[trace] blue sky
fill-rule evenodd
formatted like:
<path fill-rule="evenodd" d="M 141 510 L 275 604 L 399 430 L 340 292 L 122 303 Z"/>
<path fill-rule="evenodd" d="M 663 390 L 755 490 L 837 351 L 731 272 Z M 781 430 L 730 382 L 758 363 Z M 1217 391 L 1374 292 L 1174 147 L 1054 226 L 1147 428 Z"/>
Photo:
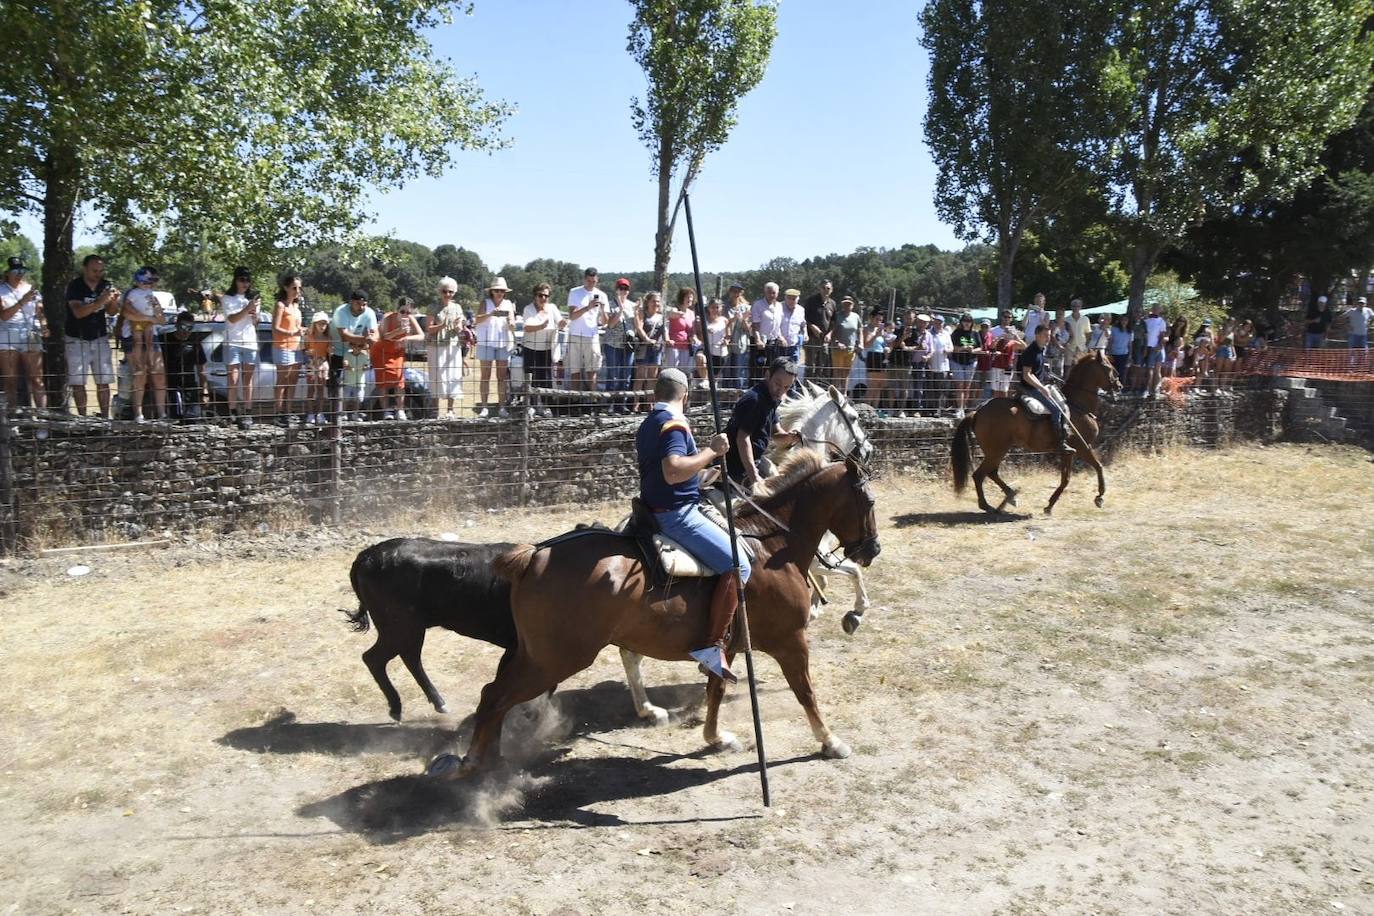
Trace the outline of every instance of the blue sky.
<path fill-rule="evenodd" d="M 434 33 L 435 46 L 461 74 L 474 74 L 487 95 L 519 106 L 503 130 L 514 146 L 494 154 L 458 152 L 448 173 L 372 199 L 376 229 L 431 246 L 449 242 L 477 251 L 492 268 L 547 256 L 621 271 L 651 268 L 656 187 L 648 172 L 648 154 L 630 127 L 629 100 L 644 91 L 644 78 L 624 49 L 631 9 L 619 0 L 476 0 L 475 12 Z M 958 247 L 951 230 L 937 219 L 932 202 L 934 168 L 922 138 L 927 60 L 918 43 L 917 3 L 876 0 L 843 4 L 821 0 L 784 0 L 780 9 L 779 33 L 764 80 L 739 106 L 739 125 L 726 145 L 709 158 L 692 196 L 702 267 L 716 270 L 754 268 L 773 256 L 804 257 L 870 246 L 892 247 L 909 242 Z M 690 268 L 685 227 L 679 220 L 672 269 Z"/>

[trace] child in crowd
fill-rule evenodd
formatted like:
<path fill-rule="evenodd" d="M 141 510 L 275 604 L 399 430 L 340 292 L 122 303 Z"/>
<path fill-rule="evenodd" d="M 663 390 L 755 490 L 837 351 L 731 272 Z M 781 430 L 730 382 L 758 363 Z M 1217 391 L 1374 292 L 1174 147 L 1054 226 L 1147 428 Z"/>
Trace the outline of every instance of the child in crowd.
<path fill-rule="evenodd" d="M 341 393 L 342 405 L 341 409 L 346 417 L 352 404 L 355 420 L 362 421 L 366 419 L 362 409 L 367 392 L 367 372 L 373 367 L 369 350 L 361 345 L 352 345 L 344 359 L 341 383 L 342 389 Z"/>
<path fill-rule="evenodd" d="M 329 358 L 331 343 L 329 333 L 330 316 L 325 311 L 316 311 L 312 316 L 310 326 L 306 333 L 305 349 L 308 362 L 306 367 L 307 393 L 306 402 L 307 424 L 324 425 L 327 421 L 326 386 L 329 375 Z"/>

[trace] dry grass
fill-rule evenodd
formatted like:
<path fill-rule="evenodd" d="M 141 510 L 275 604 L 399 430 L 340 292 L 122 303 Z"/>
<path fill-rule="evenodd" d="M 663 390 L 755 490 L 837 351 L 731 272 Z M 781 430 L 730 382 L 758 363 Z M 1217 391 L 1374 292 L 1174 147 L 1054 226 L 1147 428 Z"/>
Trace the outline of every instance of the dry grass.
<path fill-rule="evenodd" d="M 1374 527 L 1367 453 L 1283 446 L 1133 459 L 1110 467 L 1107 509 L 1093 509 L 1089 478 L 1079 474 L 1054 516 L 988 523 L 934 481 L 889 477 L 879 490 L 884 552 L 869 578 L 876 606 L 856 637 L 841 635 L 836 607 L 814 625 L 813 675 L 827 720 L 857 751 L 847 762 L 820 761 L 796 704 L 771 661 L 759 662 L 776 807 L 760 809 L 751 754 L 699 757 L 699 685 L 688 666 L 645 665 L 653 698 L 674 711 L 665 729 L 635 724 L 613 651 L 559 692 L 572 734 L 552 741 L 523 776 L 447 791 L 414 777 L 431 754 L 466 743 L 466 716 L 496 664 L 497 649 L 432 633 L 425 660 L 456 715 L 434 716 L 402 667 L 392 666 L 409 721 L 388 726 L 383 699 L 357 657 L 371 640 L 347 632 L 334 608 L 354 606 L 345 575 L 356 546 L 383 534 L 451 530 L 471 539 L 534 538 L 593 516 L 612 521 L 619 507 L 431 518 L 273 555 L 250 541 L 228 541 L 229 555 L 186 549 L 96 559 L 91 577 L 67 580 L 58 563 L 35 564 L 10 586 L 0 624 L 11 688 L 0 699 L 4 764 L 0 894 L 21 912 L 554 912 L 672 912 L 724 903 L 747 912 L 1271 912 L 1360 911 L 1371 899 L 1371 708 Z M 1040 504 L 1054 485 L 1049 474 L 1018 472 L 1023 507 Z M 747 733 L 748 709 L 737 690 L 726 726 Z"/>

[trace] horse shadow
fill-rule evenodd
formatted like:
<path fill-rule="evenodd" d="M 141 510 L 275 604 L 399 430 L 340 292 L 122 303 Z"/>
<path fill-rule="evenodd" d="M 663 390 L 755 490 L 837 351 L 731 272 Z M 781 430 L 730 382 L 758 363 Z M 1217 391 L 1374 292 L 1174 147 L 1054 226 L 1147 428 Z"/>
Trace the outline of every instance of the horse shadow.
<path fill-rule="evenodd" d="M 282 710 L 261 725 L 237 728 L 216 739 L 219 744 L 242 751 L 288 755 L 310 753 L 340 756 L 385 753 L 428 758 L 447 750 L 471 734 L 472 714 L 453 727 L 436 718 L 397 723 L 303 722 L 290 710 Z M 560 731 L 610 731 L 629 727 L 641 722 L 631 706 L 627 688 L 622 682 L 607 680 L 588 688 L 577 688 L 555 692 L 553 701 L 561 721 Z M 671 717 L 679 719 L 699 705 L 704 697 L 704 682 L 653 686 L 646 689 L 651 702 L 668 710 Z"/>
<path fill-rule="evenodd" d="M 895 527 L 902 528 L 920 525 L 999 524 L 1028 520 L 1034 517 L 1031 513 L 1013 513 L 1005 512 L 989 513 L 978 510 L 910 513 L 893 516 L 892 521 Z"/>
<path fill-rule="evenodd" d="M 543 821 L 550 828 L 580 829 L 638 824 L 700 823 L 754 818 L 757 813 L 723 817 L 627 822 L 615 814 L 588 810 L 591 806 L 666 795 L 703 786 L 753 770 L 752 756 L 729 768 L 671 765 L 710 754 L 705 749 L 689 754 L 664 754 L 646 759 L 628 757 L 568 758 L 566 748 L 527 764 L 523 770 L 502 769 L 483 776 L 449 782 L 421 775 L 397 776 L 356 786 L 330 797 L 298 806 L 296 812 L 300 817 L 328 819 L 344 831 L 356 834 L 375 844 L 386 845 L 427 833 L 467 828 L 492 828 L 507 820 Z M 770 770 L 815 758 L 815 754 L 769 762 Z"/>

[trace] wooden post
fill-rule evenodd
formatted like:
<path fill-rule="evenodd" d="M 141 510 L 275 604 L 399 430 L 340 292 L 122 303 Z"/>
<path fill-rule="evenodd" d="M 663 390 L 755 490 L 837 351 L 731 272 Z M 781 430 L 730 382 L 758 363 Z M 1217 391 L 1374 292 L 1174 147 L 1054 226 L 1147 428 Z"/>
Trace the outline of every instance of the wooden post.
<path fill-rule="evenodd" d="M 11 434 L 8 405 L 3 394 L 0 394 L 0 555 L 12 555 L 17 547 L 16 520 L 16 506 L 14 489 L 11 447 Z"/>

